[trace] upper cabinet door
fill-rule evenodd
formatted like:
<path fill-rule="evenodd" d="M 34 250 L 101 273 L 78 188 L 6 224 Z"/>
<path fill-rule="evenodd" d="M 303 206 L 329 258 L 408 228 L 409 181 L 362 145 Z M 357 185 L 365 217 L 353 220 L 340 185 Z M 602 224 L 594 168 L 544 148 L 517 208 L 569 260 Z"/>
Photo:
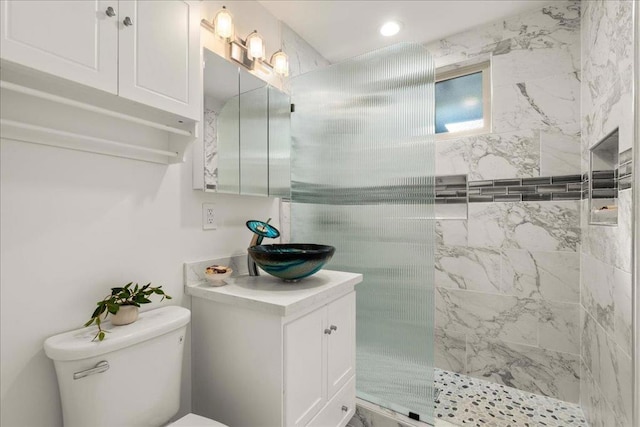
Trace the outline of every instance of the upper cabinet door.
<path fill-rule="evenodd" d="M 199 31 L 199 10 L 196 2 L 178 0 L 156 1 L 132 0 L 119 0 L 119 25 L 121 30 L 119 36 L 119 96 L 195 120 L 202 120 L 199 116 L 202 93 L 200 82 L 201 78 Z"/>
<path fill-rule="evenodd" d="M 327 384 L 329 399 L 355 374 L 355 292 L 352 292 L 347 295 L 333 302 L 327 306 L 327 315 L 328 327 L 332 332 L 328 339 Z"/>
<path fill-rule="evenodd" d="M 33 1 L 7 0 L 0 2 L 2 22 L 1 24 L 0 55 L 4 59 L 60 77 L 115 94 L 117 93 L 118 19 L 119 13 L 117 0 L 107 1 Z"/>

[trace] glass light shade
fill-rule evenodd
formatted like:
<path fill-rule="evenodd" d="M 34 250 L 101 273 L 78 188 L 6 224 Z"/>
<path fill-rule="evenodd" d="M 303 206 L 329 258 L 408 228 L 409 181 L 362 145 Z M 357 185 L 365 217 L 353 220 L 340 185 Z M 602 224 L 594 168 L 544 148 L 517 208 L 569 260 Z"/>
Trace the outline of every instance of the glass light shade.
<path fill-rule="evenodd" d="M 272 55 L 270 63 L 273 67 L 275 72 L 283 76 L 288 76 L 289 72 L 289 63 L 287 54 L 281 50 L 279 50 Z"/>
<path fill-rule="evenodd" d="M 229 39 L 233 37 L 234 30 L 233 17 L 224 5 L 221 10 L 217 12 L 213 20 L 214 30 L 216 35 L 222 38 Z"/>
<path fill-rule="evenodd" d="M 261 36 L 254 30 L 246 39 L 245 43 L 247 48 L 247 55 L 249 59 L 265 59 L 265 48 L 263 40 Z"/>

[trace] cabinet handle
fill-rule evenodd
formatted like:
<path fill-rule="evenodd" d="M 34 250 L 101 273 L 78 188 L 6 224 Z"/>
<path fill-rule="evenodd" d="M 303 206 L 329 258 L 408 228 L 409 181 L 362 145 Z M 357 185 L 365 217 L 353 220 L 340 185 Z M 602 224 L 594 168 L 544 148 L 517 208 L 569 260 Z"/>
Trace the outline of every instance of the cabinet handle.
<path fill-rule="evenodd" d="M 132 20 L 128 16 L 123 20 L 123 24 L 126 26 L 132 26 L 133 24 Z"/>
<path fill-rule="evenodd" d="M 348 407 L 344 405 L 343 405 L 341 409 L 342 409 L 343 412 L 348 412 Z"/>
<path fill-rule="evenodd" d="M 337 331 L 337 326 L 333 325 L 331 325 L 330 328 L 330 330 L 335 331 Z"/>
<path fill-rule="evenodd" d="M 330 335 L 332 331 L 329 329 L 325 329 L 324 332 L 325 334 L 329 334 Z"/>
<path fill-rule="evenodd" d="M 110 6 L 106 9 L 105 14 L 109 17 L 114 17 L 116 14 L 113 8 L 113 7 Z"/>

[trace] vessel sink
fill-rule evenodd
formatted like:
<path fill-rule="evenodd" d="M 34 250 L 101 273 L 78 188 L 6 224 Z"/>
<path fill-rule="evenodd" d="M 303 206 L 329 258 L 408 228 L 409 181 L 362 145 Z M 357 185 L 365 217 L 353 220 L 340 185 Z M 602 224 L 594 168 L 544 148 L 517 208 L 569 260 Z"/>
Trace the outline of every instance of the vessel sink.
<path fill-rule="evenodd" d="M 285 244 L 256 245 L 248 248 L 249 255 L 259 267 L 269 274 L 287 281 L 293 282 L 309 276 L 320 270 L 331 258 L 335 251 L 335 247 L 327 245 L 290 243 L 292 244 Z"/>

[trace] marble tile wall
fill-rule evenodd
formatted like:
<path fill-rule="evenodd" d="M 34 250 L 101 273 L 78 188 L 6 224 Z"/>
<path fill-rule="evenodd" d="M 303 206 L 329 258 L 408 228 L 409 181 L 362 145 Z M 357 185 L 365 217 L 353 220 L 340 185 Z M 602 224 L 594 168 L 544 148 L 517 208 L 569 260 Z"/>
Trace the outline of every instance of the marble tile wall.
<path fill-rule="evenodd" d="M 580 281 L 581 205 L 579 200 L 470 202 L 466 219 L 438 219 L 436 257 L 436 367 L 575 403 L 580 400 Z M 435 55 L 437 68 L 485 56 L 491 57 L 492 85 L 492 134 L 436 141 L 436 175 L 468 174 L 468 181 L 516 180 L 555 176 L 577 175 L 581 174 L 581 92 L 580 1 L 555 1 L 546 6 L 425 45 Z"/>
<path fill-rule="evenodd" d="M 631 371 L 632 367 L 631 348 L 631 299 L 632 291 L 631 268 L 631 202 L 633 189 L 621 185 L 618 197 L 618 226 L 589 225 L 589 201 L 582 201 L 581 283 L 580 307 L 581 321 L 581 397 L 580 402 L 590 426 L 631 426 Z M 582 77 L 581 88 L 582 110 L 581 147 L 583 174 L 588 172 L 589 148 L 618 127 L 621 158 L 628 157 L 627 151 L 633 144 L 632 134 L 633 124 L 631 91 L 633 55 L 632 45 L 632 1 L 625 0 L 583 1 L 582 21 Z"/>

